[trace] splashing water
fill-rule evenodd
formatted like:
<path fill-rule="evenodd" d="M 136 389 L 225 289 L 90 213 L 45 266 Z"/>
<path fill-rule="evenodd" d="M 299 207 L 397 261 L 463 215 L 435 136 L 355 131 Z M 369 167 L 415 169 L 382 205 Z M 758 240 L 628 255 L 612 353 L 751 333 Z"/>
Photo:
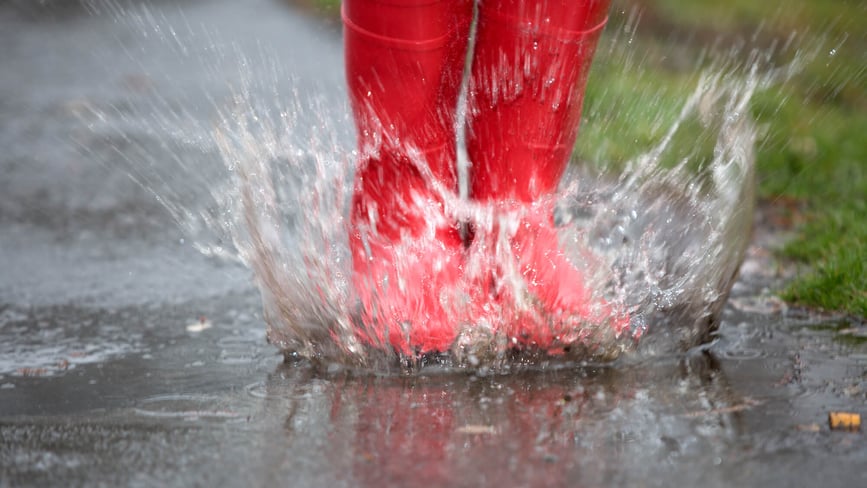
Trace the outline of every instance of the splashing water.
<path fill-rule="evenodd" d="M 269 340 L 288 354 L 378 368 L 393 363 L 398 354 L 385 347 L 369 347 L 356 337 L 358 309 L 352 288 L 347 215 L 355 159 L 346 105 L 329 102 L 324 93 L 305 93 L 282 86 L 289 78 L 271 56 L 261 54 L 254 64 L 242 50 L 215 47 L 205 55 L 188 53 L 185 42 L 171 30 L 179 54 L 233 63 L 239 78 L 231 83 L 231 104 L 208 100 L 218 110 L 216 121 L 207 122 L 161 98 L 138 112 L 94 111 L 99 123 L 92 130 L 117 136 L 128 145 L 123 155 L 133 176 L 154 193 L 203 253 L 239 260 L 252 270 L 263 299 Z M 790 76 L 796 65 L 770 70 L 770 53 L 755 53 L 738 62 L 735 54 L 701 72 L 691 93 L 683 99 L 679 116 L 652 150 L 631 159 L 619 178 L 578 165 L 563 179 L 555 213 L 562 247 L 598 296 L 630 314 L 629 328 L 619 335 L 586 327 L 586 337 L 559 358 L 583 360 L 610 360 L 628 352 L 630 357 L 664 354 L 707 341 L 740 265 L 752 225 L 755 131 L 747 107 L 755 91 Z M 461 332 L 451 352 L 436 357 L 400 358 L 408 362 L 434 360 L 460 366 L 509 368 L 516 364 L 551 360 L 545 353 L 515 352 L 497 325 L 534 307 L 521 291 L 526 285 L 507 244 L 524 208 L 505 215 L 489 207 L 441 192 L 449 211 L 476 229 L 466 268 L 469 275 L 493 261 L 502 271 L 514 303 L 485 308 L 484 319 L 458 324 Z M 188 166 L 179 151 L 168 150 L 176 165 L 167 174 L 148 162 L 158 157 L 129 135 L 132 126 L 188 149 L 192 147 L 224 163 L 206 168 Z M 683 148 L 676 137 L 686 124 L 699 124 L 703 140 L 711 141 L 707 155 L 698 147 Z M 207 71 L 214 80 L 223 76 L 214 60 Z M 177 173 L 187 173 L 189 186 L 178 188 Z M 449 290 L 459 308 L 464 290 Z M 267 76 L 252 71 L 252 66 L 267 67 Z M 677 163 L 669 168 L 662 162 L 674 159 Z M 424 171 L 424 160 L 414 161 Z"/>

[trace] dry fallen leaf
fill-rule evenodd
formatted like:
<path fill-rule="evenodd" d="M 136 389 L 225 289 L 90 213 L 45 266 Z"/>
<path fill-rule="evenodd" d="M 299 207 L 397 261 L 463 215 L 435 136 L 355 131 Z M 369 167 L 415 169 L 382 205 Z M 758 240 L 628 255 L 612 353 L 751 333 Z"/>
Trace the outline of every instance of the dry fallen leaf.
<path fill-rule="evenodd" d="M 843 430 L 856 431 L 860 429 L 861 419 L 859 413 L 843 412 L 829 412 L 829 422 L 831 430 Z"/>

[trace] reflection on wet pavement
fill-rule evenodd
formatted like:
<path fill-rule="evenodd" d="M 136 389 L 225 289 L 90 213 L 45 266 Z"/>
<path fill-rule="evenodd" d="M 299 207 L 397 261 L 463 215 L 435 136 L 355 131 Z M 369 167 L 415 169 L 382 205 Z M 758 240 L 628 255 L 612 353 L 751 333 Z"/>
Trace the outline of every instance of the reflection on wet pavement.
<path fill-rule="evenodd" d="M 812 341 L 820 338 L 807 327 L 794 327 L 794 334 L 772 325 L 759 354 L 744 358 L 720 348 L 640 364 L 600 368 L 581 367 L 500 375 L 432 372 L 413 376 L 373 376 L 299 362 L 285 363 L 255 335 L 244 336 L 228 318 L 217 316 L 213 335 L 188 337 L 178 321 L 175 335 L 143 338 L 150 352 L 77 367 L 49 377 L 6 376 L 15 387 L 3 390 L 0 429 L 4 441 L 0 453 L 8 481 L 33 480 L 40 484 L 56 484 L 59 480 L 100 481 L 109 483 L 152 482 L 176 484 L 298 481 L 301 485 L 370 486 L 418 484 L 470 486 L 501 484 L 512 486 L 567 486 L 580 479 L 582 485 L 727 486 L 756 483 L 769 486 L 859 479 L 860 473 L 845 469 L 863 456 L 860 434 L 831 432 L 821 422 L 826 408 L 852 406 L 852 400 L 829 386 L 844 373 L 850 375 L 864 360 L 793 357 L 787 350 L 807 344 L 798 338 L 808 330 Z M 221 344 L 244 344 L 256 354 L 224 363 Z M 719 342 L 739 338 L 736 331 Z"/>

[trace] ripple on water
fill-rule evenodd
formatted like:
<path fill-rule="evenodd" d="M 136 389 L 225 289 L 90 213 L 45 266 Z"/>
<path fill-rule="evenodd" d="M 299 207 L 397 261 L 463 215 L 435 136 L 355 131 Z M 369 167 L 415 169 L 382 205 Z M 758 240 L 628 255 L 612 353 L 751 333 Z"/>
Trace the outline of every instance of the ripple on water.
<path fill-rule="evenodd" d="M 138 415 L 151 418 L 176 419 L 191 421 L 205 420 L 210 421 L 229 421 L 246 418 L 244 414 L 233 408 L 218 396 L 198 394 L 168 394 L 149 397 L 139 401 L 137 406 L 132 410 Z"/>
<path fill-rule="evenodd" d="M 268 397 L 268 389 L 266 384 L 264 381 L 260 381 L 247 385 L 245 388 L 246 391 L 251 397 L 263 399 Z"/>
<path fill-rule="evenodd" d="M 748 360 L 761 358 L 767 356 L 766 352 L 760 349 L 740 347 L 739 348 L 727 349 L 720 351 L 725 358 L 739 360 Z"/>
<path fill-rule="evenodd" d="M 220 350 L 220 362 L 231 365 L 248 364 L 254 363 L 262 357 L 264 340 L 264 334 L 260 330 L 243 335 L 231 335 L 220 338 L 217 342 L 217 346 Z"/>
<path fill-rule="evenodd" d="M 108 360 L 140 352 L 145 349 L 140 332 L 116 325 L 124 322 L 124 318 L 113 312 L 88 310 L 70 306 L 33 309 L 28 311 L 5 309 L 0 317 L 0 374 L 9 374 L 17 376 L 53 376 L 62 374 L 80 365 L 104 363 Z"/>

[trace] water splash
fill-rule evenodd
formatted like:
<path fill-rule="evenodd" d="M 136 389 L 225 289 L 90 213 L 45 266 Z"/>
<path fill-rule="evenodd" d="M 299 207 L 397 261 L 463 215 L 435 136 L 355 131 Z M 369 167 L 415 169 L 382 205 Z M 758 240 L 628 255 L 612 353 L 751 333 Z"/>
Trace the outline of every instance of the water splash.
<path fill-rule="evenodd" d="M 394 363 L 396 353 L 363 345 L 354 331 L 358 313 L 349 279 L 351 271 L 347 219 L 354 159 L 346 105 L 328 100 L 326 94 L 280 88 L 291 77 L 262 49 L 253 63 L 245 51 L 212 43 L 211 53 L 192 53 L 173 29 L 172 36 L 164 41 L 178 45 L 177 54 L 214 64 L 204 71 L 211 80 L 221 79 L 218 63 L 234 64 L 235 81 L 230 81 L 231 103 L 208 97 L 218 116 L 208 122 L 160 97 L 139 109 L 94 110 L 94 132 L 116 136 L 127 145 L 123 155 L 135 177 L 156 195 L 203 253 L 238 260 L 251 269 L 262 295 L 270 342 L 293 355 L 378 368 Z M 562 246 L 599 296 L 630 313 L 629 333 L 596 339 L 592 351 L 578 346 L 562 359 L 615 359 L 624 352 L 634 355 L 658 355 L 696 345 L 708 339 L 736 274 L 750 233 L 754 186 L 754 144 L 756 133 L 747 107 L 755 91 L 790 76 L 797 63 L 772 70 L 769 51 L 744 55 L 739 51 L 706 68 L 682 103 L 681 113 L 653 149 L 632 159 L 619 177 L 577 166 L 563 181 L 556 212 Z M 460 324 L 463 331 L 452 352 L 438 357 L 400 358 L 409 362 L 443 361 L 462 366 L 508 368 L 515 364 L 551 360 L 545 354 L 517 353 L 489 321 L 507 320 L 527 305 L 517 302 L 488 316 L 489 322 Z M 493 226 L 494 209 L 451 197 L 446 206 L 480 230 L 475 239 L 494 243 L 508 238 L 518 213 Z M 153 134 L 176 164 L 171 168 L 140 163 L 156 160 L 152 148 L 130 136 L 136 131 Z M 688 124 L 700 126 L 702 140 L 711 141 L 709 154 L 681 146 L 677 134 Z M 194 148 L 223 165 L 210 165 L 206 171 L 181 157 L 174 145 Z M 515 289 L 522 287 L 519 271 L 505 272 Z M 495 257 L 506 270 L 512 257 L 506 253 Z M 124 12 L 122 17 L 148 20 L 152 17 Z M 480 252 L 467 261 L 491 259 Z M 678 162 L 672 167 L 662 163 L 673 158 Z"/>
<path fill-rule="evenodd" d="M 637 336 L 641 350 L 653 355 L 706 341 L 736 273 L 750 234 L 754 185 L 753 150 L 755 132 L 746 107 L 754 91 L 769 80 L 754 68 L 745 75 L 718 67 L 705 73 L 685 101 L 678 120 L 655 148 L 632 161 L 619 179 L 613 180 L 576 170 L 566 181 L 559 198 L 560 238 L 573 263 L 579 263 L 599 294 L 628 309 L 632 318 L 631 333 L 620 339 L 610 337 L 597 357 L 613 357 L 633 347 Z M 301 138 L 303 142 L 277 141 L 273 134 L 299 134 L 299 126 L 284 116 L 276 127 L 267 116 L 255 115 L 253 100 L 239 99 L 240 110 L 224 116 L 216 137 L 227 168 L 235 175 L 237 216 L 228 230 L 240 258 L 253 269 L 264 298 L 271 342 L 303 356 L 337 356 L 367 363 L 370 353 L 357 341 L 353 328 L 353 306 L 347 278 L 351 270 L 348 256 L 345 202 L 351 185 L 347 184 L 353 155 L 329 136 L 328 128 Z M 681 124 L 696 118 L 715 139 L 712 159 L 697 173 L 688 157 L 673 168 L 663 169 L 660 164 Z M 462 363 L 492 362 L 499 365 L 511 358 L 507 337 L 497 337 L 490 323 L 466 324 L 453 357 Z M 476 241 L 508 241 L 510 225 L 492 225 L 494 209 L 464 201 L 448 202 L 477 228 Z M 521 288 L 523 279 L 505 245 L 494 246 L 505 253 L 496 257 L 513 287 Z M 515 302 L 513 310 L 500 309 L 491 320 L 508 320 L 527 305 Z M 516 226 L 521 212 L 501 218 Z M 479 251 L 467 261 L 491 259 L 489 255 Z M 587 260 L 588 249 L 596 259 Z"/>

